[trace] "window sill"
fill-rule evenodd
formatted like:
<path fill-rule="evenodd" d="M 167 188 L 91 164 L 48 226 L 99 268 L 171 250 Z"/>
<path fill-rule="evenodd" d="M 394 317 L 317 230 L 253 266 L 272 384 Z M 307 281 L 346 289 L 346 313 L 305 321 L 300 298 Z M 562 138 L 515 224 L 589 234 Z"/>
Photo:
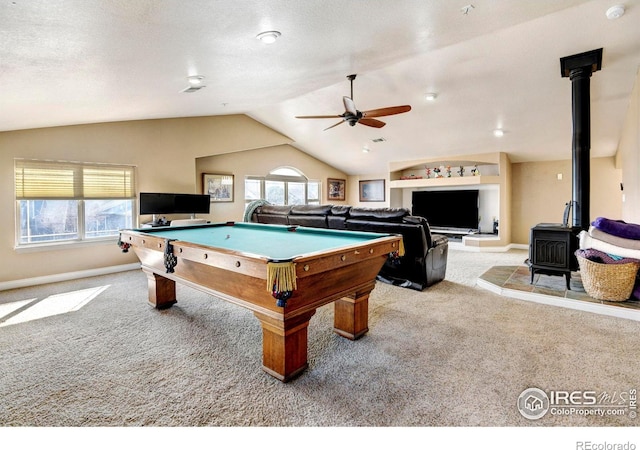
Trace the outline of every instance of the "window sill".
<path fill-rule="evenodd" d="M 70 249 L 88 247 L 99 245 L 116 245 L 119 237 L 113 236 L 112 237 L 102 238 L 98 238 L 90 240 L 78 241 L 53 242 L 33 244 L 28 244 L 16 245 L 13 250 L 17 253 L 28 253 L 49 251 Z"/>

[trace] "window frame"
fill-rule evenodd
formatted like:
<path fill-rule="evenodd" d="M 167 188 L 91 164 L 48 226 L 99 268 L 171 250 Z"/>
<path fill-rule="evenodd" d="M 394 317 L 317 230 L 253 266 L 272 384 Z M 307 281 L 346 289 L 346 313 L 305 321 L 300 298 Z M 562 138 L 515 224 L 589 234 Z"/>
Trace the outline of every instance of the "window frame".
<path fill-rule="evenodd" d="M 247 196 L 246 184 L 247 180 L 260 181 L 260 190 L 259 199 L 266 199 L 266 181 L 284 182 L 284 205 L 289 205 L 289 198 L 288 193 L 289 183 L 304 183 L 304 204 L 321 204 L 321 181 L 317 180 L 311 180 L 307 177 L 299 170 L 293 167 L 287 166 L 281 166 L 271 171 L 265 176 L 245 176 L 245 196 L 244 200 L 246 205 L 258 199 L 248 199 Z M 309 198 L 309 184 L 317 184 L 318 198 Z M 291 171 L 299 175 L 290 175 Z"/>
<path fill-rule="evenodd" d="M 14 163 L 14 187 L 15 215 L 14 226 L 15 230 L 14 247 L 15 251 L 28 251 L 58 247 L 73 247 L 104 243 L 112 243 L 118 239 L 118 233 L 106 236 L 88 236 L 92 232 L 87 230 L 87 201 L 98 201 L 121 200 L 129 202 L 131 217 L 129 226 L 136 227 L 138 219 L 137 213 L 136 166 L 132 165 L 15 158 Z M 68 239 L 21 242 L 21 238 L 24 239 L 22 227 L 21 203 L 25 201 L 46 201 L 49 200 L 65 200 L 74 202 L 77 209 L 76 225 L 77 229 L 77 237 Z M 38 178 L 38 170 L 51 173 L 73 172 L 73 181 L 67 184 L 58 182 L 58 179 L 50 180 L 50 190 L 46 187 L 42 189 L 42 180 Z M 35 188 L 34 181 L 40 181 Z M 64 189 L 59 188 L 63 185 Z"/>

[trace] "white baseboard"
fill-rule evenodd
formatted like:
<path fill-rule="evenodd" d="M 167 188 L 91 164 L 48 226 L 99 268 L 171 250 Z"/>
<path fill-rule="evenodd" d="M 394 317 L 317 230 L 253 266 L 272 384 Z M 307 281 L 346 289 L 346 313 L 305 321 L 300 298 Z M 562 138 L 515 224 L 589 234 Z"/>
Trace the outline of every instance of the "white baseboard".
<path fill-rule="evenodd" d="M 528 250 L 529 246 L 525 244 L 516 244 L 512 243 L 504 246 L 486 246 L 482 247 L 474 246 L 469 246 L 465 245 L 461 242 L 449 241 L 450 248 L 472 252 L 506 252 L 512 249 Z"/>
<path fill-rule="evenodd" d="M 77 279 L 94 276 L 109 274 L 126 271 L 139 269 L 141 267 L 140 263 L 133 263 L 129 264 L 79 271 L 23 279 L 4 282 L 0 282 L 0 291 L 21 288 L 38 285 L 50 283 Z"/>

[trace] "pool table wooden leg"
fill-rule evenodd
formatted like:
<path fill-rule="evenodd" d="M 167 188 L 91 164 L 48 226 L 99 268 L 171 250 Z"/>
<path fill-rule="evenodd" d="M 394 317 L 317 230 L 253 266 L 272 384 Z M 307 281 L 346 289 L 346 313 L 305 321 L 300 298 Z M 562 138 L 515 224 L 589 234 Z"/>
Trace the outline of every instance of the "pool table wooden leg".
<path fill-rule="evenodd" d="M 278 379 L 285 382 L 294 378 L 300 374 L 308 367 L 307 358 L 308 326 L 311 317 L 315 314 L 315 310 L 287 319 L 279 319 L 256 312 L 253 313 L 261 321 L 263 333 L 263 370 Z"/>
<path fill-rule="evenodd" d="M 356 340 L 365 334 L 368 330 L 368 301 L 371 290 L 359 291 L 349 297 L 345 297 L 334 302 L 334 332 L 342 336 L 352 340 Z"/>
<path fill-rule="evenodd" d="M 170 307 L 177 302 L 176 297 L 176 292 L 175 281 L 169 279 L 143 268 L 143 272 L 146 274 L 148 281 L 148 300 L 151 305 L 157 309 L 165 309 Z"/>

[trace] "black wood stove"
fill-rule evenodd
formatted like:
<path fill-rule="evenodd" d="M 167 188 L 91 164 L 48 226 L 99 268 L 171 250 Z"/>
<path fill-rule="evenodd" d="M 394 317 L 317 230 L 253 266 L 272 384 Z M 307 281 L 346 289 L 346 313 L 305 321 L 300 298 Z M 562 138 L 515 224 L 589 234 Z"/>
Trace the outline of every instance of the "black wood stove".
<path fill-rule="evenodd" d="M 578 247 L 578 234 L 583 228 L 567 226 L 563 224 L 539 224 L 531 229 L 530 239 L 529 260 L 529 269 L 531 273 L 531 283 L 533 283 L 535 273 L 547 275 L 564 275 L 566 279 L 566 286 L 569 291 L 570 285 L 571 271 L 578 271 L 578 264 L 575 252 Z"/>

